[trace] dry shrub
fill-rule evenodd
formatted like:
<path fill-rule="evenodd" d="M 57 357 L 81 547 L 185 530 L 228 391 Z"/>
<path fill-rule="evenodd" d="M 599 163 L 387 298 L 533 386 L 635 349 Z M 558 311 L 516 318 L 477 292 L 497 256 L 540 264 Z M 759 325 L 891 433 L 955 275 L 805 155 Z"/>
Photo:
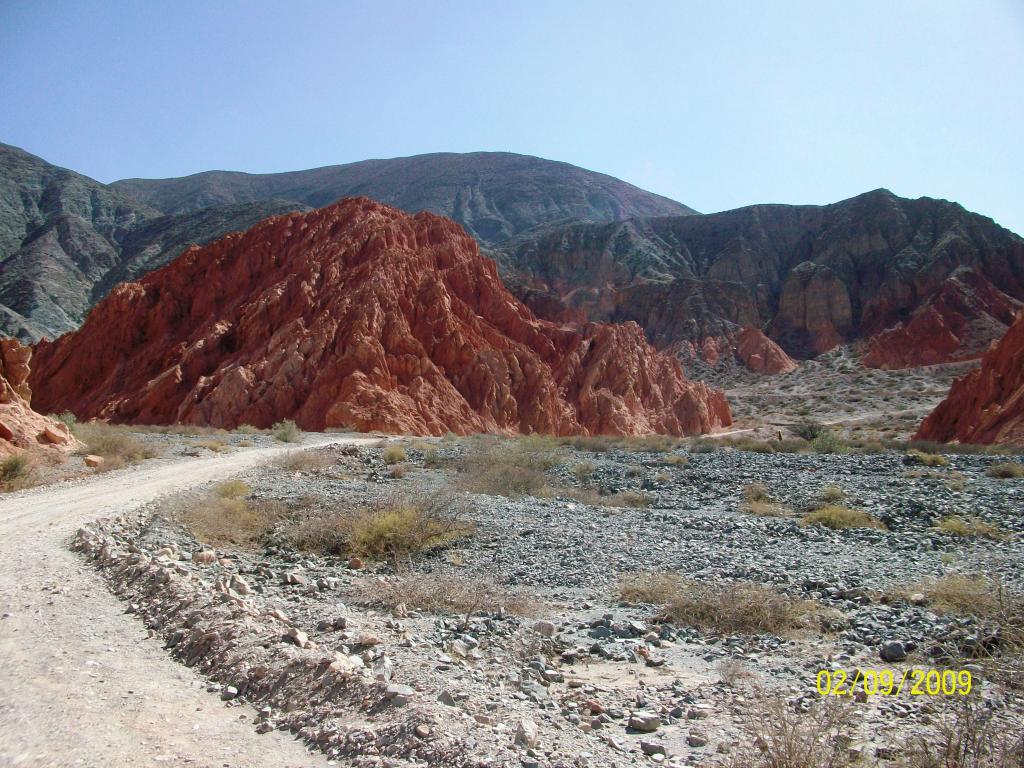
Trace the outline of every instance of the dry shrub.
<path fill-rule="evenodd" d="M 903 460 L 904 464 L 931 467 L 944 467 L 949 465 L 949 460 L 941 454 L 924 452 L 916 449 L 911 449 L 905 455 Z"/>
<path fill-rule="evenodd" d="M 105 460 L 99 469 L 105 471 L 122 467 L 128 464 L 137 462 L 157 456 L 158 452 L 151 447 L 146 445 L 133 436 L 127 427 L 112 425 L 103 422 L 76 423 L 74 431 L 76 437 L 86 445 L 86 453 L 98 455 Z"/>
<path fill-rule="evenodd" d="M 264 434 L 267 430 L 260 429 L 250 424 L 241 424 L 233 431 L 238 434 L 249 435 Z"/>
<path fill-rule="evenodd" d="M 222 482 L 215 487 L 213 492 L 215 496 L 225 499 L 234 499 L 247 497 L 251 492 L 251 488 L 244 482 L 238 479 L 231 479 Z"/>
<path fill-rule="evenodd" d="M 418 573 L 397 576 L 389 579 L 365 579 L 355 585 L 356 594 L 364 603 L 383 607 L 390 610 L 403 606 L 407 609 L 439 614 L 459 614 L 467 616 L 500 612 L 524 616 L 534 615 L 537 608 L 536 603 L 528 598 L 497 586 L 478 577 Z"/>
<path fill-rule="evenodd" d="M 755 516 L 776 517 L 783 517 L 789 514 L 789 510 L 776 502 L 752 501 L 747 501 L 742 507 L 742 511 Z"/>
<path fill-rule="evenodd" d="M 820 489 L 818 494 L 818 498 L 822 504 L 826 505 L 838 503 L 845 498 L 845 491 L 839 486 L 832 484 L 827 484 Z"/>
<path fill-rule="evenodd" d="M 767 486 L 760 482 L 757 482 L 746 485 L 743 492 L 745 501 L 750 502 L 771 502 L 773 499 Z"/>
<path fill-rule="evenodd" d="M 735 687 L 740 681 L 753 678 L 755 674 L 746 663 L 741 660 L 735 658 L 727 657 L 719 661 L 716 667 L 722 682 L 730 686 Z"/>
<path fill-rule="evenodd" d="M 341 556 L 346 553 L 349 533 L 350 515 L 334 510 L 328 510 L 300 516 L 292 520 L 284 527 L 283 536 L 295 549 L 305 552 L 312 552 L 323 555 Z"/>
<path fill-rule="evenodd" d="M 816 453 L 839 454 L 845 454 L 850 452 L 850 447 L 838 436 L 830 430 L 826 428 L 810 442 L 810 446 Z"/>
<path fill-rule="evenodd" d="M 590 478 L 596 470 L 596 465 L 591 462 L 581 462 L 573 467 L 573 473 L 578 481 L 582 482 Z"/>
<path fill-rule="evenodd" d="M 558 445 L 552 439 L 532 436 L 518 439 L 482 438 L 470 441 L 460 465 L 460 484 L 464 489 L 474 493 L 506 496 L 512 498 L 540 495 L 545 489 L 548 481 L 545 471 L 560 463 Z"/>
<path fill-rule="evenodd" d="M 853 764 L 848 745 L 851 728 L 851 714 L 848 705 L 833 698 L 821 701 L 808 712 L 796 712 L 781 698 L 766 695 L 743 709 L 740 724 L 751 742 L 735 755 L 731 764 L 735 768 L 845 768 Z"/>
<path fill-rule="evenodd" d="M 407 454 L 405 449 L 402 445 L 393 444 L 384 448 L 381 453 L 381 457 L 385 464 L 390 465 L 394 465 L 407 460 Z"/>
<path fill-rule="evenodd" d="M 232 497 L 224 498 L 214 495 L 186 505 L 178 512 L 178 517 L 196 539 L 210 545 L 219 546 L 231 545 L 247 547 L 257 544 L 266 536 L 283 515 L 283 506 L 273 502 L 251 503 L 243 498 Z"/>
<path fill-rule="evenodd" d="M 903 761 L 903 768 L 1024 768 L 1024 733 L 998 723 L 984 704 L 972 697 L 956 698 L 939 720 L 933 736 L 917 735 L 913 737 Z"/>
<path fill-rule="evenodd" d="M 207 439 L 209 440 L 202 440 L 195 443 L 196 447 L 212 451 L 217 453 L 225 451 L 228 447 L 226 443 L 220 440 Z"/>
<path fill-rule="evenodd" d="M 778 633 L 799 627 L 811 608 L 809 602 L 794 600 L 762 585 L 751 583 L 739 583 L 717 586 L 688 582 L 676 591 L 665 604 L 666 614 L 674 623 L 727 633 Z"/>
<path fill-rule="evenodd" d="M 663 605 L 667 603 L 679 592 L 685 587 L 686 582 L 676 574 L 662 571 L 651 571 L 625 575 L 620 577 L 617 590 L 619 599 L 627 603 L 644 603 L 654 605 Z"/>
<path fill-rule="evenodd" d="M 281 442 L 289 443 L 300 442 L 302 433 L 294 421 L 290 420 L 284 420 L 274 424 L 271 428 L 271 432 L 274 438 Z"/>
<path fill-rule="evenodd" d="M 330 468 L 333 463 L 330 457 L 314 450 L 289 451 L 276 462 L 279 467 L 288 471 L 305 472 L 311 472 Z"/>
<path fill-rule="evenodd" d="M 802 521 L 804 525 L 819 525 L 836 530 L 855 528 L 871 528 L 885 530 L 885 526 L 882 522 L 865 512 L 836 505 L 828 505 L 807 514 Z"/>
<path fill-rule="evenodd" d="M 651 500 L 649 496 L 639 491 L 628 490 L 622 492 L 600 497 L 599 505 L 613 507 L 647 508 L 650 504 Z"/>
<path fill-rule="evenodd" d="M 1024 477 L 1024 464 L 1016 462 L 1001 462 L 1003 463 L 993 464 L 986 470 L 986 474 L 991 477 L 999 479 L 1015 479 Z"/>
<path fill-rule="evenodd" d="M 963 517 L 953 515 L 942 518 L 936 525 L 936 529 L 946 535 L 969 538 L 986 538 L 996 540 L 1002 540 L 1006 538 L 1006 533 L 997 525 L 985 522 L 976 517 Z"/>
<path fill-rule="evenodd" d="M 28 456 L 24 454 L 13 454 L 0 461 L 0 491 L 13 491 L 27 488 L 34 484 L 33 468 Z"/>
<path fill-rule="evenodd" d="M 670 454 L 662 459 L 663 464 L 671 466 L 684 466 L 688 464 L 690 460 L 686 457 L 678 454 Z"/>
<path fill-rule="evenodd" d="M 389 471 L 389 476 L 393 479 L 400 479 L 406 476 L 408 469 L 407 465 L 399 464 L 394 464 Z"/>

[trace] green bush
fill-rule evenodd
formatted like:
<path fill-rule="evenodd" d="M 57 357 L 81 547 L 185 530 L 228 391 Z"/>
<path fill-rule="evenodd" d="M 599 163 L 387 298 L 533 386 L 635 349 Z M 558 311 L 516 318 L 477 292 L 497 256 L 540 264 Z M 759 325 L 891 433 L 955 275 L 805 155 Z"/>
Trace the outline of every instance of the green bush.
<path fill-rule="evenodd" d="M 301 432 L 294 421 L 290 420 L 283 420 L 273 425 L 271 429 L 273 437 L 280 442 L 290 443 L 299 442 L 301 438 Z"/>

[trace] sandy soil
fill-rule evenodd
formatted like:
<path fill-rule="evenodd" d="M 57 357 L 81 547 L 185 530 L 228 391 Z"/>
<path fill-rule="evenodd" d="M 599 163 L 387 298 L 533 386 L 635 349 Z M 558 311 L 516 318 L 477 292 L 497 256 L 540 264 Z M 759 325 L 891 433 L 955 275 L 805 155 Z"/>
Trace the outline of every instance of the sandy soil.
<path fill-rule="evenodd" d="M 302 745 L 279 731 L 259 737 L 250 725 L 254 713 L 243 707 L 227 707 L 207 691 L 201 678 L 172 660 L 155 641 L 146 642 L 146 630 L 107 589 L 98 575 L 66 547 L 75 528 L 104 515 L 129 509 L 165 494 L 219 479 L 253 467 L 294 446 L 258 449 L 148 468 L 144 466 L 103 474 L 85 483 L 38 488 L 5 496 L 0 505 L 0 766 L 169 766 L 287 768 L 329 764 L 321 754 L 309 754 Z M 320 436 L 311 444 L 376 442 L 349 436 Z"/>

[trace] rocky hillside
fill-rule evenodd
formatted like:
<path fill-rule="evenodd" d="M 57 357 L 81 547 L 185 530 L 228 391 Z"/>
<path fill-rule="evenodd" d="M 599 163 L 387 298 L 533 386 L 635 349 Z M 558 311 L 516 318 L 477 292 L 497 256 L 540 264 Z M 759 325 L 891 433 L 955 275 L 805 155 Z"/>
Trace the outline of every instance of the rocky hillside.
<path fill-rule="evenodd" d="M 954 382 L 947 397 L 923 422 L 917 434 L 917 439 L 971 443 L 991 443 L 1024 445 L 1024 313 L 1021 313 L 1001 341 L 984 355 L 981 366 Z"/>
<path fill-rule="evenodd" d="M 115 182 L 111 187 L 137 200 L 168 213 L 190 212 L 211 206 L 280 198 L 319 208 L 349 196 L 364 195 L 412 213 L 424 210 L 451 218 L 482 243 L 497 243 L 542 224 L 569 219 L 591 221 L 614 221 L 636 216 L 684 215 L 695 213 L 692 209 L 609 176 L 561 162 L 503 152 L 478 152 L 465 154 L 439 153 L 382 160 L 372 160 L 286 173 L 260 174 L 214 171 L 173 179 L 131 179 Z"/>
<path fill-rule="evenodd" d="M 215 172 L 180 179 L 123 181 L 109 186 L 51 164 L 16 147 L 0 144 L 0 334 L 33 341 L 45 336 L 53 338 L 80 325 L 89 309 L 120 281 L 131 280 L 169 262 L 191 244 L 207 244 L 229 232 L 245 230 L 264 218 L 296 210 L 305 211 L 353 194 L 368 194 L 411 212 L 429 210 L 456 218 L 483 242 L 497 241 L 539 224 L 565 219 L 606 220 L 632 216 L 692 213 L 691 209 L 609 177 L 562 163 L 503 153 L 432 155 L 361 163 L 282 174 L 253 175 Z"/>
<path fill-rule="evenodd" d="M 80 331 L 38 345 L 33 380 L 47 382 L 38 399 L 42 409 L 134 423 L 190 423 L 232 427 L 245 423 L 263 427 L 286 417 L 313 431 L 339 426 L 428 434 L 479 432 L 608 433 L 693 433 L 731 423 L 724 395 L 684 379 L 678 360 L 650 349 L 637 325 L 588 324 L 578 329 L 539 320 L 503 287 L 493 262 L 480 256 L 475 241 L 450 220 L 424 212 L 414 217 L 366 198 L 354 198 L 313 212 L 275 217 L 202 248 L 192 247 L 169 265 L 136 282 L 120 284 L 92 312 Z"/>
<path fill-rule="evenodd" d="M 828 206 L 761 205 L 702 216 L 648 218 L 605 224 L 579 223 L 544 229 L 519 237 L 494 253 L 512 289 L 541 314 L 554 318 L 639 322 L 655 345 L 663 348 L 683 341 L 701 347 L 709 337 L 719 346 L 745 326 L 762 329 L 791 356 L 808 358 L 848 342 L 870 340 L 867 362 L 877 367 L 904 367 L 977 357 L 1005 331 L 1024 298 L 1024 240 L 988 219 L 947 201 L 925 198 L 910 200 L 879 190 Z"/>
<path fill-rule="evenodd" d="M 0 339 L 0 458 L 24 451 L 57 457 L 81 446 L 64 424 L 36 413 L 31 407 L 31 389 L 28 382 L 31 356 L 31 348 L 23 346 L 13 339 Z"/>

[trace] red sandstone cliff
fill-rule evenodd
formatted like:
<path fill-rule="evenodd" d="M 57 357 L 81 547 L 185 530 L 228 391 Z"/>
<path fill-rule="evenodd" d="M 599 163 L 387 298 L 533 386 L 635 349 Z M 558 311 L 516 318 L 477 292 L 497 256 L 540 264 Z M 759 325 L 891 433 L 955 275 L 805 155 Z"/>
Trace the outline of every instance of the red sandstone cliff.
<path fill-rule="evenodd" d="M 493 262 L 481 256 L 474 241 L 454 222 L 425 212 L 412 216 L 365 198 L 353 198 L 313 212 L 275 217 L 202 248 L 195 247 L 139 282 L 119 285 L 93 310 L 80 330 L 38 345 L 33 373 L 39 405 L 48 411 L 71 409 L 81 418 L 99 417 L 127 423 L 191 423 L 230 427 L 245 423 L 262 426 L 290 417 L 306 430 L 340 426 L 424 434 L 474 431 L 567 433 L 696 433 L 732 423 L 723 393 L 686 380 L 677 361 L 650 348 L 637 324 L 565 326 L 539 320 L 503 287 Z"/>
<path fill-rule="evenodd" d="M 30 406 L 31 392 L 28 381 L 30 369 L 31 348 L 22 346 L 17 340 L 4 338 L 0 342 L 0 456 L 5 456 L 20 450 L 38 451 L 59 456 L 79 446 L 78 442 L 69 434 L 66 425 L 47 418 L 33 411 Z"/>
<path fill-rule="evenodd" d="M 999 343 L 983 356 L 981 367 L 954 382 L 947 397 L 923 422 L 916 435 L 918 439 L 972 443 L 1024 444 L 1024 312 L 1022 312 Z"/>

